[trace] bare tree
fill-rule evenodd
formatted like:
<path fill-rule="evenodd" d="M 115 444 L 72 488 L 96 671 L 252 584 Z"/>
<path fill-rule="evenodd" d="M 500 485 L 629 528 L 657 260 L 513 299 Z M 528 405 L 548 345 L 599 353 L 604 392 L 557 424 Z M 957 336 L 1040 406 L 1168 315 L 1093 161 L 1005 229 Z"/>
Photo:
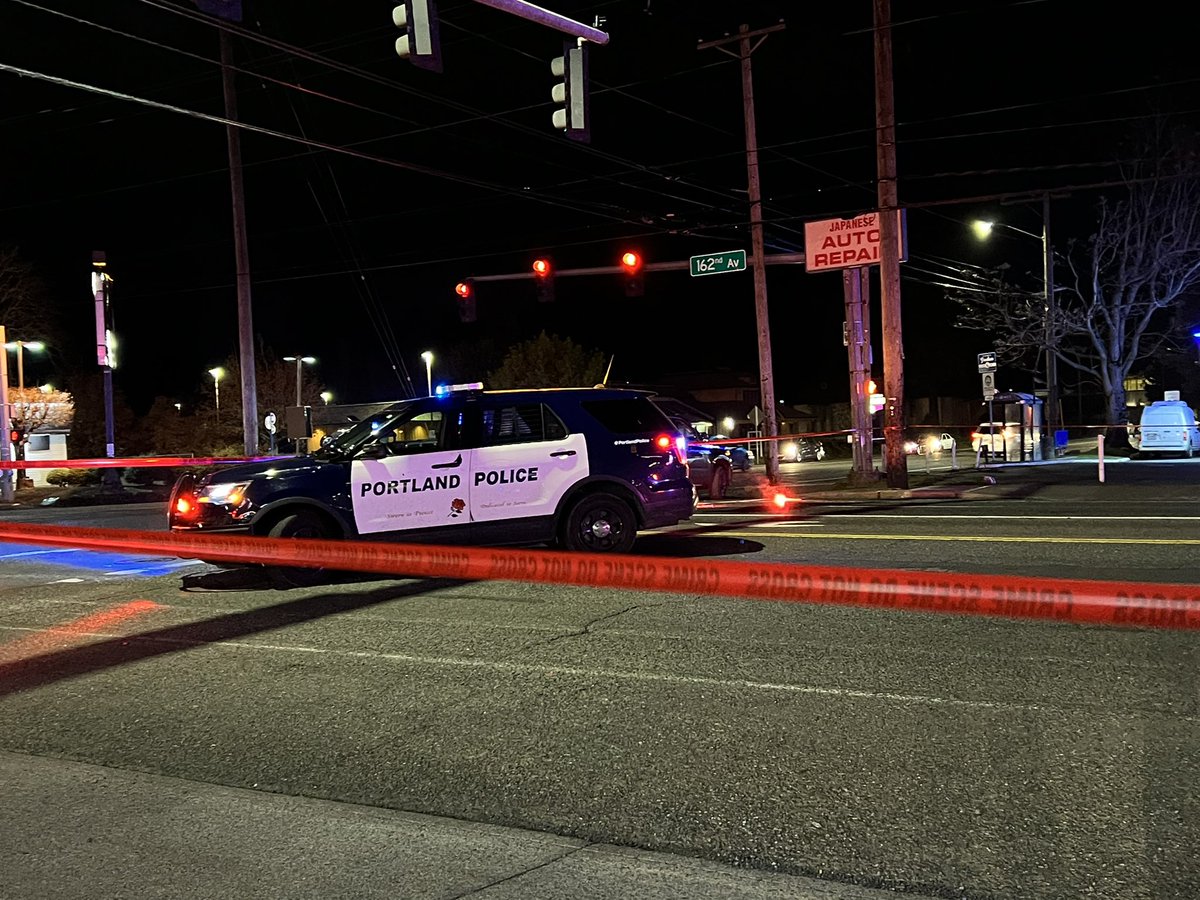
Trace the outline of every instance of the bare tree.
<path fill-rule="evenodd" d="M 1120 199 L 1103 198 L 1098 206 L 1098 230 L 1086 241 L 1070 243 L 1065 259 L 1067 278 L 1061 278 L 1048 328 L 1043 296 L 1008 285 L 1003 270 L 985 273 L 971 286 L 951 290 L 946 294 L 963 308 L 957 323 L 962 327 L 991 332 L 999 356 L 1012 360 L 1027 359 L 1035 351 L 1055 353 L 1061 363 L 1095 379 L 1104 389 L 1109 426 L 1127 424 L 1125 381 L 1142 362 L 1179 338 L 1177 310 L 1200 285 L 1200 173 L 1193 139 L 1178 139 L 1168 144 L 1161 129 L 1142 145 L 1137 160 L 1124 171 L 1125 195 Z"/>
<path fill-rule="evenodd" d="M 22 259 L 17 248 L 10 246 L 0 246 L 0 322 L 10 330 L 10 337 L 26 339 L 45 339 L 53 324 L 49 311 L 53 305 L 47 302 L 45 285 L 30 263 Z"/>

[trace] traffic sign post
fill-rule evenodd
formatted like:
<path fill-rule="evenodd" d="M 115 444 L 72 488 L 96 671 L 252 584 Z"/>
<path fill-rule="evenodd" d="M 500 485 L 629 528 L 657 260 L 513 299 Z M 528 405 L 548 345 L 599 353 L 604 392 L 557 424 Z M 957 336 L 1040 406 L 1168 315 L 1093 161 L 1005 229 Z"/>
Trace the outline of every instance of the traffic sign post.
<path fill-rule="evenodd" d="M 704 254 L 690 257 L 689 262 L 690 275 L 694 277 L 730 272 L 747 270 L 747 258 L 745 249 L 712 254 Z"/>
<path fill-rule="evenodd" d="M 979 373 L 995 372 L 997 368 L 996 356 L 995 352 L 978 353 L 977 359 L 978 369 Z"/>

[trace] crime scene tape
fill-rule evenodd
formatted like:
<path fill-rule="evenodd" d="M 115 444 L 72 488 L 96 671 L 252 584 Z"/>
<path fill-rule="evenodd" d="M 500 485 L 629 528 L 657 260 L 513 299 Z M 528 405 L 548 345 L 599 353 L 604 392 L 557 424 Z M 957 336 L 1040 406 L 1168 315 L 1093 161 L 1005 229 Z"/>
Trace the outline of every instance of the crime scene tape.
<path fill-rule="evenodd" d="M 91 458 L 46 460 L 12 460 L 0 461 L 0 470 L 43 469 L 131 468 L 144 467 L 173 467 L 227 465 L 267 461 L 293 457 L 267 456 L 265 457 L 142 457 L 120 458 Z"/>
<path fill-rule="evenodd" d="M 1179 630 L 1200 630 L 1200 586 L 878 569 L 874 570 L 732 560 L 705 560 L 633 555 L 576 554 L 549 550 L 531 550 L 141 531 L 24 524 L 0 526 L 0 542 L 157 554 L 216 562 L 249 563 L 423 577 L 569 584 L 616 589 L 714 595 L 776 601 Z"/>

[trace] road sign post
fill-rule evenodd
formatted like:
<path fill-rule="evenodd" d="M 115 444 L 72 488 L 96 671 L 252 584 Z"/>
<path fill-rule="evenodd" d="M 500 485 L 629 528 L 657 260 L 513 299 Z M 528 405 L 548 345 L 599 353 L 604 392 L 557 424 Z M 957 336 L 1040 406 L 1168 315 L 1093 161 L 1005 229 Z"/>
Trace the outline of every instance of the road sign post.
<path fill-rule="evenodd" d="M 745 271 L 747 267 L 747 259 L 745 249 L 711 254 L 704 254 L 690 257 L 689 262 L 690 275 L 694 277 L 738 271 Z"/>

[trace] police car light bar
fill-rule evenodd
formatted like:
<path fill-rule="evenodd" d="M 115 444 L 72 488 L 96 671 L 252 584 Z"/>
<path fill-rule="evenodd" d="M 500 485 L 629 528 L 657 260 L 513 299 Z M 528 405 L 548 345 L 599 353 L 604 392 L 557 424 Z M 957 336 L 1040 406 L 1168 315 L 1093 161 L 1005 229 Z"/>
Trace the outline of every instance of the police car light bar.
<path fill-rule="evenodd" d="M 457 384 L 451 385 L 439 384 L 435 389 L 435 395 L 440 397 L 453 393 L 474 390 L 483 390 L 483 382 L 473 382 L 471 383 Z"/>

